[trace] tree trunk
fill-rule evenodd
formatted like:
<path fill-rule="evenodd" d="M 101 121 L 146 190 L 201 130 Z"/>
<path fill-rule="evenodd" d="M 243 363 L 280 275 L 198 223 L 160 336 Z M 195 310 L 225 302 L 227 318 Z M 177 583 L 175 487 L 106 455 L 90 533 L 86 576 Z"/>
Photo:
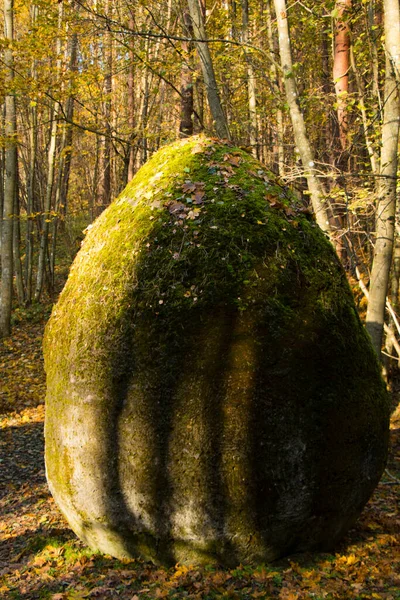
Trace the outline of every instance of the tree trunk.
<path fill-rule="evenodd" d="M 5 74 L 5 81 L 7 88 L 5 100 L 5 140 L 6 144 L 5 155 L 4 191 L 2 231 L 1 258 L 0 317 L 0 336 L 8 336 L 11 331 L 11 321 L 13 278 L 13 214 L 16 189 L 17 167 L 16 115 L 15 93 L 12 89 L 14 77 L 14 63 L 12 46 L 14 38 L 14 0 L 4 0 L 4 36 L 8 43 L 3 51 Z"/>
<path fill-rule="evenodd" d="M 331 230 L 327 208 L 324 202 L 324 194 L 322 186 L 317 177 L 312 149 L 307 135 L 303 116 L 298 101 L 298 95 L 295 77 L 293 71 L 289 31 L 287 13 L 286 0 L 274 0 L 275 10 L 277 21 L 279 37 L 279 46 L 281 65 L 284 77 L 285 91 L 294 133 L 295 142 L 300 154 L 301 159 L 310 194 L 312 206 L 315 213 L 316 219 L 318 224 L 323 231 L 329 234 Z"/>
<path fill-rule="evenodd" d="M 179 132 L 181 138 L 192 136 L 193 132 L 194 101 L 193 88 L 193 80 L 191 62 L 191 58 L 193 47 L 191 42 L 184 41 L 182 44 L 183 59 L 181 71 L 181 106 Z M 193 37 L 193 30 L 189 13 L 185 10 L 183 15 L 184 25 L 184 32 L 189 37 Z"/>
<path fill-rule="evenodd" d="M 274 86 L 274 92 L 277 97 L 276 120 L 277 118 L 274 146 L 274 162 L 276 165 L 276 170 L 280 177 L 284 177 L 285 173 L 285 166 L 284 147 L 283 143 L 284 137 L 284 123 L 283 112 L 281 106 L 282 86 L 276 64 L 271 61 L 270 68 L 270 76 Z M 265 7 L 266 12 L 268 44 L 270 54 L 275 56 L 275 50 L 278 55 L 278 47 L 276 41 L 274 44 L 274 39 L 272 23 L 271 4 L 271 0 L 267 0 Z"/>
<path fill-rule="evenodd" d="M 127 161 L 128 162 L 127 175 L 127 184 L 133 178 L 135 171 L 135 151 L 133 146 L 133 142 L 136 136 L 135 131 L 135 74 L 134 59 L 135 57 L 133 49 L 133 39 L 131 42 L 131 48 L 129 52 L 130 62 L 128 74 L 128 99 L 127 103 L 128 115 L 129 137 L 129 145 Z M 129 22 L 129 27 L 132 31 L 135 25 L 133 12 L 131 12 L 131 16 Z M 131 7 L 130 11 L 134 11 L 133 7 Z"/>
<path fill-rule="evenodd" d="M 105 44 L 105 66 L 106 70 L 104 78 L 104 92 L 105 96 L 104 107 L 104 121 L 107 134 L 104 138 L 103 159 L 102 167 L 101 192 L 101 211 L 110 204 L 111 200 L 111 138 L 112 128 L 111 124 L 112 110 L 112 83 L 113 61 L 113 53 L 111 32 L 107 31 L 105 35 L 104 46 Z M 112 4 L 107 0 L 105 11 L 108 16 L 112 12 Z"/>
<path fill-rule="evenodd" d="M 400 120 L 400 101 L 398 88 L 400 80 L 400 12 L 398 0 L 384 0 L 384 19 L 386 63 L 384 109 L 383 116 L 380 173 L 378 184 L 375 226 L 376 232 L 376 238 L 370 283 L 369 299 L 366 322 L 366 328 L 370 335 L 376 352 L 380 356 L 381 351 L 386 301 L 394 240 L 395 220 L 399 130 Z"/>
<path fill-rule="evenodd" d="M 212 61 L 207 41 L 203 14 L 198 0 L 188 0 L 189 13 L 191 17 L 196 49 L 200 60 L 204 82 L 206 87 L 209 105 L 217 135 L 221 138 L 226 139 L 230 139 L 230 134 L 227 121 L 220 99 Z"/>
<path fill-rule="evenodd" d="M 350 28 L 347 17 L 352 7 L 352 0 L 336 0 L 336 9 L 337 17 L 335 23 L 333 74 L 337 105 L 337 111 L 340 143 L 343 150 L 346 150 L 348 145 L 348 116 L 347 103 L 349 88 L 350 50 Z"/>
<path fill-rule="evenodd" d="M 250 57 L 247 51 L 245 55 L 246 60 L 247 76 L 248 103 L 249 109 L 249 142 L 253 156 L 257 157 L 258 153 L 258 141 L 256 99 L 256 89 L 254 68 Z M 242 35 L 243 43 L 248 44 L 249 40 L 249 11 L 248 0 L 242 0 Z"/>
<path fill-rule="evenodd" d="M 37 275 L 34 299 L 38 303 L 41 297 L 46 267 L 46 259 L 48 252 L 48 246 L 49 228 L 51 220 L 51 212 L 54 181 L 55 177 L 57 134 L 58 120 L 60 109 L 60 103 L 55 101 L 51 127 L 50 141 L 48 153 L 48 173 L 47 177 L 45 201 L 43 211 Z M 59 1 L 58 26 L 59 34 L 57 38 L 56 44 L 57 64 L 56 69 L 59 75 L 61 71 L 61 27 L 63 15 L 63 4 Z"/>
<path fill-rule="evenodd" d="M 19 305 L 22 306 L 25 304 L 25 295 L 22 266 L 21 257 L 21 244 L 20 221 L 19 185 L 18 166 L 18 162 L 17 164 L 16 182 L 15 191 L 14 207 L 13 214 L 14 212 L 13 235 L 13 261 L 15 276 L 15 283 L 18 301 Z"/>
<path fill-rule="evenodd" d="M 71 94 L 71 85 L 70 87 L 70 94 L 67 99 L 65 111 L 66 123 L 64 123 L 59 155 L 58 173 L 55 198 L 54 212 L 54 216 L 52 220 L 51 247 L 49 265 L 51 284 L 52 289 L 54 289 L 55 279 L 55 266 L 57 245 L 58 229 L 60 222 L 65 225 L 65 219 L 67 212 L 67 203 L 72 154 L 73 128 L 71 124 L 73 120 L 74 106 L 74 98 Z M 69 70 L 72 72 L 76 70 L 78 38 L 75 32 L 71 38 L 67 54 L 69 51 Z"/>
<path fill-rule="evenodd" d="M 24 269 L 24 273 L 26 296 L 26 304 L 30 304 L 32 300 L 33 255 L 34 249 L 34 201 L 36 181 L 37 148 L 38 136 L 38 121 L 36 95 L 30 103 L 29 112 L 30 118 L 29 141 L 30 151 L 29 155 L 28 170 L 26 177 L 27 181 L 27 210 L 26 243 Z M 31 15 L 31 26 L 35 27 L 38 13 L 38 7 L 32 4 L 30 13 Z M 37 60 L 33 59 L 32 63 L 31 74 L 33 81 L 37 76 Z"/>
<path fill-rule="evenodd" d="M 359 101 L 359 106 L 362 118 L 364 136 L 367 150 L 370 159 L 371 169 L 373 174 L 378 174 L 379 166 L 379 157 L 376 151 L 369 131 L 370 125 L 368 121 L 367 109 L 365 103 L 365 91 L 363 81 L 356 64 L 353 51 L 351 50 L 350 57 L 351 55 L 351 61 L 352 69 L 354 73 Z"/>

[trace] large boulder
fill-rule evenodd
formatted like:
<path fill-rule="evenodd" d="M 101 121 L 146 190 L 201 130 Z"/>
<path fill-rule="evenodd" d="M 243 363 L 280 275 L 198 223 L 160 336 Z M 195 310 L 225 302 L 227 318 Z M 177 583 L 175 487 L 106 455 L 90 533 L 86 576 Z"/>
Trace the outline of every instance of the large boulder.
<path fill-rule="evenodd" d="M 164 564 L 207 562 L 227 564 L 271 560 L 292 551 L 331 548 L 356 519 L 377 484 L 385 464 L 388 436 L 388 401 L 375 354 L 358 317 L 346 278 L 332 247 L 304 207 L 297 205 L 290 192 L 246 152 L 216 140 L 197 137 L 162 148 L 139 172 L 116 201 L 92 225 L 48 324 L 45 337 L 45 359 L 48 385 L 45 435 L 47 476 L 52 494 L 76 534 L 90 546 L 117 557 L 141 556 Z"/>

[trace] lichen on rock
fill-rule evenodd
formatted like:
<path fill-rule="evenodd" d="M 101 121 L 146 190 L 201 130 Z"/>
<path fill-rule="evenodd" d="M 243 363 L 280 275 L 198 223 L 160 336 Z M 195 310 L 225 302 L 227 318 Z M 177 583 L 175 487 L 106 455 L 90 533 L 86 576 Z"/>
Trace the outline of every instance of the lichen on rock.
<path fill-rule="evenodd" d="M 199 136 L 162 148 L 136 175 L 124 191 L 90 228 L 45 332 L 45 360 L 48 385 L 46 423 L 46 467 L 51 492 L 74 530 L 88 545 L 118 557 L 139 555 L 164 564 L 206 562 L 230 564 L 271 560 L 293 551 L 331 547 L 356 519 L 380 478 L 386 460 L 389 407 L 377 360 L 357 315 L 346 277 L 330 244 L 306 210 L 281 183 L 248 153 L 220 141 Z"/>

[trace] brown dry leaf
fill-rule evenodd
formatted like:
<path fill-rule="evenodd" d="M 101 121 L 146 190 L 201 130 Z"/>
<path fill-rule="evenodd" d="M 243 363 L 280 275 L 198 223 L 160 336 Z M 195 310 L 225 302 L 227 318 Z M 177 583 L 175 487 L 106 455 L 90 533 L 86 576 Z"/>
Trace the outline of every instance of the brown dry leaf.
<path fill-rule="evenodd" d="M 42 567 L 47 563 L 47 559 L 43 557 L 39 556 L 36 556 L 32 564 L 35 567 Z"/>
<path fill-rule="evenodd" d="M 184 193 L 192 192 L 196 191 L 196 184 L 192 182 L 188 181 L 183 184 L 182 189 Z"/>
<path fill-rule="evenodd" d="M 300 595 L 296 592 L 287 590 L 286 588 L 282 589 L 279 595 L 280 600 L 298 600 L 299 596 Z"/>
<path fill-rule="evenodd" d="M 203 203 L 203 199 L 205 195 L 205 192 L 202 190 L 196 190 L 195 194 L 192 197 L 194 204 L 201 204 Z"/>
<path fill-rule="evenodd" d="M 232 578 L 232 577 L 233 576 L 228 573 L 224 573 L 224 571 L 217 571 L 217 572 L 213 574 L 210 578 L 214 585 L 222 585 Z"/>
<path fill-rule="evenodd" d="M 224 162 L 227 162 L 232 165 L 236 167 L 238 167 L 239 166 L 241 162 L 241 158 L 240 155 L 225 154 L 224 157 Z"/>
<path fill-rule="evenodd" d="M 274 577 L 279 575 L 281 574 L 277 571 L 268 571 L 267 572 L 265 568 L 261 568 L 263 569 L 254 572 L 253 577 L 256 581 L 260 582 L 264 582 L 270 580 Z"/>
<path fill-rule="evenodd" d="M 107 586 L 99 586 L 92 588 L 89 593 L 90 598 L 91 597 L 96 597 L 105 594 L 107 594 L 112 591 L 112 588 L 111 588 Z"/>
<path fill-rule="evenodd" d="M 269 203 L 271 207 L 280 209 L 284 208 L 284 205 L 280 202 L 276 200 Z"/>
<path fill-rule="evenodd" d="M 168 204 L 168 209 L 171 215 L 172 214 L 176 214 L 180 213 L 187 208 L 186 205 L 180 202 L 172 202 Z"/>
<path fill-rule="evenodd" d="M 290 207 L 284 207 L 284 211 L 287 216 L 293 216 L 295 214 L 294 210 Z"/>

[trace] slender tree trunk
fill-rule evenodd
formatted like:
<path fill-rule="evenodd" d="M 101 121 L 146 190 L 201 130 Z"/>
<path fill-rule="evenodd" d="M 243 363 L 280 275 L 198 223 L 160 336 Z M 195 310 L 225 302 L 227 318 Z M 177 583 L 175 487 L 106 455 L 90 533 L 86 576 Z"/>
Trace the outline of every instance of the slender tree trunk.
<path fill-rule="evenodd" d="M 50 259 L 49 263 L 50 267 L 51 287 L 54 288 L 55 278 L 55 265 L 57 244 L 58 230 L 59 222 L 64 223 L 67 212 L 67 203 L 72 154 L 73 128 L 71 124 L 73 120 L 74 106 L 74 97 L 70 94 L 67 99 L 65 109 L 66 123 L 64 123 L 61 143 L 59 156 L 58 173 L 55 198 L 54 212 L 54 216 L 52 220 L 52 229 Z M 71 38 L 69 46 L 69 69 L 71 73 L 76 70 L 78 38 L 75 32 Z"/>
<path fill-rule="evenodd" d="M 21 245 L 20 222 L 19 188 L 18 163 L 17 164 L 17 168 L 15 192 L 14 207 L 13 240 L 13 260 L 15 276 L 15 283 L 19 305 L 22 306 L 25 304 L 25 295 L 22 266 L 21 257 Z"/>
<path fill-rule="evenodd" d="M 277 20 L 279 39 L 279 47 L 281 63 L 284 79 L 286 97 L 289 108 L 293 129 L 296 146 L 298 148 L 309 190 L 312 204 L 318 224 L 324 232 L 331 233 L 328 211 L 324 199 L 324 194 L 322 186 L 318 179 L 314 161 L 314 157 L 306 131 L 304 119 L 298 101 L 298 95 L 295 77 L 293 71 L 287 11 L 286 0 L 274 0 L 275 10 Z"/>
<path fill-rule="evenodd" d="M 400 278 L 400 237 L 395 233 L 395 241 L 393 253 L 393 263 L 391 276 L 390 293 L 390 301 L 393 309 L 396 314 L 399 314 L 399 300 Z M 393 349 L 394 348 L 393 341 L 395 338 L 395 334 L 396 328 L 393 320 L 391 317 L 389 327 L 391 332 L 391 336 L 386 336 L 386 342 L 385 344 L 388 355 L 392 355 Z M 388 360 L 388 367 L 390 363 Z M 399 359 L 400 361 L 400 354 Z"/>
<path fill-rule="evenodd" d="M 12 89 L 14 77 L 14 63 L 12 46 L 14 39 L 14 0 L 4 0 L 4 37 L 8 41 L 3 51 L 5 75 L 5 81 L 7 88 L 5 100 L 5 128 L 6 145 L 5 154 L 4 187 L 1 256 L 0 317 L 0 336 L 8 336 L 11 331 L 11 321 L 13 278 L 13 215 L 16 190 L 17 168 L 16 112 L 15 94 Z"/>
<path fill-rule="evenodd" d="M 249 141 L 252 153 L 256 158 L 258 154 L 258 135 L 256 101 L 256 82 L 253 64 L 247 51 L 245 55 L 246 60 L 247 78 L 248 103 L 249 109 Z M 248 0 L 242 0 L 242 39 L 245 44 L 248 44 L 249 40 L 249 11 Z"/>
<path fill-rule="evenodd" d="M 51 218 L 52 199 L 55 176 L 58 119 L 60 110 L 60 103 L 55 101 L 51 126 L 50 141 L 48 153 L 48 169 L 45 200 L 43 213 L 37 275 L 34 299 L 38 303 L 41 297 L 45 275 L 46 265 L 46 258 L 48 255 L 48 241 Z M 58 26 L 58 36 L 56 42 L 57 63 L 56 68 L 57 73 L 60 74 L 61 70 L 61 27 L 63 15 L 63 4 L 59 1 Z"/>
<path fill-rule="evenodd" d="M 370 335 L 376 352 L 380 356 L 383 332 L 386 300 L 392 257 L 394 239 L 396 204 L 396 193 L 400 115 L 399 85 L 400 81 L 400 17 L 399 0 L 384 0 L 384 13 L 386 68 L 380 168 L 380 175 L 378 183 L 376 214 L 376 238 L 370 283 L 369 298 L 366 322 L 366 328 Z"/>
<path fill-rule="evenodd" d="M 26 304 L 30 304 L 32 300 L 33 255 L 34 249 L 34 203 L 36 180 L 37 147 L 38 133 L 38 121 L 36 97 L 34 97 L 29 108 L 30 121 L 29 138 L 30 147 L 27 178 L 27 212 L 26 239 L 24 270 L 24 274 L 26 295 Z M 38 12 L 38 6 L 33 4 L 30 11 L 31 17 L 31 25 L 34 27 L 36 23 Z M 32 63 L 31 74 L 33 81 L 37 76 L 37 61 L 35 58 Z"/>
<path fill-rule="evenodd" d="M 143 79 L 143 96 L 141 116 L 142 136 L 142 155 L 141 162 L 142 166 L 147 160 L 148 156 L 148 146 L 147 125 L 149 113 L 150 88 L 149 83 L 149 76 L 150 76 L 148 68 L 146 66 Z M 148 44 L 147 49 L 150 48 Z"/>
<path fill-rule="evenodd" d="M 335 23 L 334 46 L 333 75 L 337 105 L 337 111 L 340 143 L 343 150 L 346 150 L 348 146 L 348 112 L 347 108 L 348 104 L 350 57 L 350 26 L 347 18 L 352 7 L 352 0 L 336 0 L 336 7 L 337 17 Z"/>
<path fill-rule="evenodd" d="M 335 165 L 334 141 L 339 138 L 337 117 L 330 103 L 328 103 L 326 109 L 326 113 L 324 129 L 322 136 L 322 142 L 325 146 L 321 149 L 324 162 L 331 165 Z M 327 98 L 331 96 L 334 92 L 334 87 L 332 79 L 332 69 L 331 65 L 332 45 L 326 29 L 321 32 L 321 58 L 322 80 L 322 93 Z"/>
<path fill-rule="evenodd" d="M 274 162 L 277 166 L 277 171 L 280 176 L 284 178 L 285 170 L 284 147 L 283 143 L 284 137 L 284 123 L 283 112 L 281 107 L 282 87 L 277 67 L 275 63 L 271 61 L 270 68 L 270 76 L 274 86 L 274 91 L 278 99 L 277 103 L 276 116 L 277 120 L 274 144 Z M 278 54 L 278 48 L 277 44 L 274 40 L 272 21 L 271 0 L 267 0 L 265 7 L 265 11 L 267 22 L 268 47 L 271 55 L 275 55 L 276 50 Z"/>
<path fill-rule="evenodd" d="M 4 185 L 5 163 L 5 150 L 4 145 L 0 150 L 0 269 L 1 267 L 1 256 L 2 234 L 2 222 L 3 218 L 4 196 Z M 3 137 L 5 137 L 4 132 L 4 113 L 3 106 L 1 106 L 0 111 L 1 135 Z"/>
<path fill-rule="evenodd" d="M 217 135 L 221 138 L 226 139 L 230 139 L 230 133 L 226 117 L 221 103 L 213 65 L 207 41 L 203 15 L 199 0 L 188 0 L 189 13 L 191 17 L 196 49 L 199 57 L 204 81 L 206 88 L 209 105 Z"/>
<path fill-rule="evenodd" d="M 191 64 L 191 57 L 193 49 L 192 43 L 184 41 L 182 44 L 183 59 L 181 71 L 181 106 L 179 132 L 181 138 L 189 137 L 193 134 L 194 98 L 193 72 Z M 193 37 L 193 29 L 189 13 L 185 10 L 183 14 L 184 26 L 184 32 L 189 37 Z"/>
<path fill-rule="evenodd" d="M 371 52 L 371 60 L 373 76 L 373 93 L 376 99 L 377 107 L 380 112 L 382 112 L 382 104 L 381 93 L 379 83 L 379 61 L 378 48 L 379 28 L 376 26 L 381 24 L 382 18 L 380 7 L 376 7 L 376 0 L 370 0 L 368 8 L 368 20 L 367 29 L 369 33 Z"/>
<path fill-rule="evenodd" d="M 102 170 L 102 209 L 106 208 L 111 203 L 111 176 L 112 172 L 111 165 L 111 137 L 112 127 L 111 123 L 112 113 L 112 82 L 113 60 L 113 53 L 111 32 L 107 31 L 105 35 L 105 52 L 106 70 L 104 78 L 104 91 L 105 95 L 104 110 L 104 119 L 107 134 L 104 139 L 103 159 Z M 112 14 L 112 4 L 107 0 L 106 5 L 106 15 Z"/>
<path fill-rule="evenodd" d="M 135 56 L 133 50 L 133 40 L 131 41 L 132 47 L 129 53 L 130 58 L 130 62 L 128 74 L 128 100 L 127 104 L 128 112 L 129 140 L 128 159 L 127 178 L 127 182 L 131 181 L 135 172 L 135 150 L 134 152 L 133 142 L 136 136 L 135 131 L 135 71 L 134 62 Z M 129 25 L 130 29 L 133 30 L 135 25 L 133 12 L 131 14 Z M 134 11 L 133 7 L 131 7 L 130 11 Z"/>
<path fill-rule="evenodd" d="M 367 111 L 365 104 L 365 94 L 363 81 L 357 68 L 353 51 L 351 49 L 351 61 L 352 69 L 354 73 L 356 82 L 357 92 L 359 99 L 359 106 L 362 118 L 364 136 L 367 150 L 370 159 L 371 169 L 373 174 L 378 174 L 379 166 L 379 157 L 375 149 L 370 135 Z"/>

